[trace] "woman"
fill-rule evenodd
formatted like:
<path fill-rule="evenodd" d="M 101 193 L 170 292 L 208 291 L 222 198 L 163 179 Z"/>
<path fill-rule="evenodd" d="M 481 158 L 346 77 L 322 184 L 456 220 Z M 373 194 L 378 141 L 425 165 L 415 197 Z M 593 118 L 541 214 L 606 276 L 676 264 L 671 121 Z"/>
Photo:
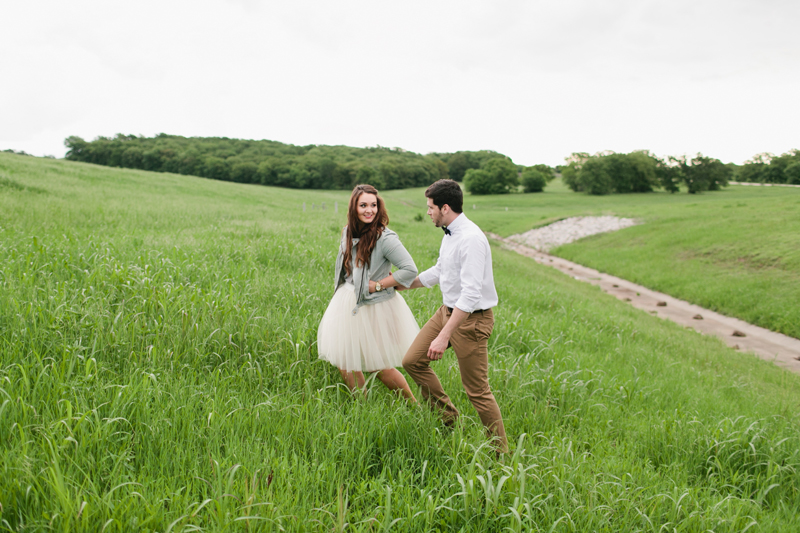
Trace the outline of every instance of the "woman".
<path fill-rule="evenodd" d="M 389 221 L 385 205 L 372 185 L 358 185 L 352 192 L 348 210 L 348 224 L 343 231 L 335 266 L 335 293 L 320 323 L 317 342 L 319 358 L 328 361 L 337 367 L 350 390 L 354 391 L 364 386 L 364 372 L 378 371 L 378 379 L 391 390 L 401 392 L 406 399 L 416 401 L 403 374 L 394 367 L 400 367 L 406 351 L 418 333 L 419 328 L 408 306 L 394 288 L 399 285 L 409 287 L 416 277 L 417 268 L 395 232 L 386 227 Z M 392 264 L 398 269 L 391 274 Z"/>

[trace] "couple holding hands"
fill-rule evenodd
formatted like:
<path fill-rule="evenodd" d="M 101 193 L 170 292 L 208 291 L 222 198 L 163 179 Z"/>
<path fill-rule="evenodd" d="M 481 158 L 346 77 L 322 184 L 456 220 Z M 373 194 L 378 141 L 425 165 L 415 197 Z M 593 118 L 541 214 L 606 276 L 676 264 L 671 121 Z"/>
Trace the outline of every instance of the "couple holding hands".
<path fill-rule="evenodd" d="M 464 389 L 499 451 L 507 453 L 508 447 L 501 413 L 488 384 L 488 340 L 494 325 L 492 309 L 499 302 L 493 279 L 490 245 L 483 232 L 462 213 L 463 194 L 458 183 L 452 180 L 438 180 L 425 191 L 429 215 L 436 227 L 443 227 L 444 233 L 436 265 L 418 275 L 415 263 L 394 232 L 386 227 L 389 221 L 385 205 L 377 190 L 369 185 L 357 185 L 352 193 L 348 210 L 348 224 L 343 231 L 335 266 L 335 293 L 318 327 L 318 357 L 335 365 L 351 391 L 364 386 L 364 372 L 378 372 L 377 378 L 391 390 L 399 392 L 412 403 L 416 400 L 403 374 L 395 368 L 401 365 L 419 387 L 423 398 L 438 412 L 446 425 L 453 425 L 459 414 L 430 366 L 431 361 L 440 359 L 450 345 L 456 353 Z M 398 291 L 437 285 L 441 288 L 444 303 L 420 330 L 411 311 Z"/>

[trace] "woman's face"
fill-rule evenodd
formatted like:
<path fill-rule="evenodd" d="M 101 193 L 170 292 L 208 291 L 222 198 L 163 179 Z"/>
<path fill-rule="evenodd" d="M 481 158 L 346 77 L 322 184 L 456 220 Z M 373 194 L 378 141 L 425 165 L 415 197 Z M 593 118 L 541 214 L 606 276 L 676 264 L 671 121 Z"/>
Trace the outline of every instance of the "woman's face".
<path fill-rule="evenodd" d="M 370 193 L 364 193 L 358 198 L 357 205 L 357 212 L 358 218 L 362 223 L 367 224 L 372 223 L 377 213 L 378 209 L 377 196 Z"/>

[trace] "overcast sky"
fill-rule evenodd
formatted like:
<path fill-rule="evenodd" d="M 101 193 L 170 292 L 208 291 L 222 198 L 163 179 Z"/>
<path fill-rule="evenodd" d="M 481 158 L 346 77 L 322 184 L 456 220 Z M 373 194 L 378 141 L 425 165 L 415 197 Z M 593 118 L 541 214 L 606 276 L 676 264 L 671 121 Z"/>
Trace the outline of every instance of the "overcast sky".
<path fill-rule="evenodd" d="M 277 140 L 285 143 L 399 147 L 417 152 L 491 149 L 504 153 L 520 164 L 559 164 L 572 152 L 651 150 L 660 156 L 701 153 L 738 164 L 761 152 L 781 153 L 800 146 L 800 5 L 797 0 L 436 1 L 281 1 L 235 0 L 42 1 L 4 2 L 0 27 L 0 149 L 10 148 L 40 155 L 64 156 L 63 139 L 72 134 L 88 139 L 121 133 L 151 136 L 158 133 Z"/>

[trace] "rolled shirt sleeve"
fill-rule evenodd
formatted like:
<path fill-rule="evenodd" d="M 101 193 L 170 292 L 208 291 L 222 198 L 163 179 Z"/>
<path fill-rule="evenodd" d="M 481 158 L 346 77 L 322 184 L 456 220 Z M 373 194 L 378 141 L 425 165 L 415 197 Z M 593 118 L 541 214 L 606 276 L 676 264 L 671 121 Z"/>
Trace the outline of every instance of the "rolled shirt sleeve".
<path fill-rule="evenodd" d="M 482 291 L 487 251 L 479 239 L 471 236 L 466 239 L 465 245 L 460 247 L 459 252 L 461 263 L 460 277 L 461 285 L 461 292 L 455 306 L 468 314 L 478 309 L 483 295 Z"/>
<path fill-rule="evenodd" d="M 437 262 L 434 266 L 419 274 L 419 278 L 420 282 L 424 287 L 429 288 L 434 286 L 438 284 L 440 280 L 440 259 L 437 259 Z"/>

